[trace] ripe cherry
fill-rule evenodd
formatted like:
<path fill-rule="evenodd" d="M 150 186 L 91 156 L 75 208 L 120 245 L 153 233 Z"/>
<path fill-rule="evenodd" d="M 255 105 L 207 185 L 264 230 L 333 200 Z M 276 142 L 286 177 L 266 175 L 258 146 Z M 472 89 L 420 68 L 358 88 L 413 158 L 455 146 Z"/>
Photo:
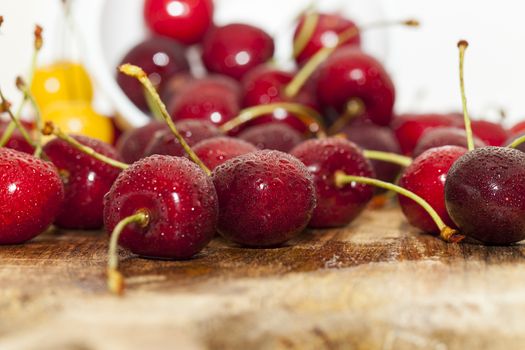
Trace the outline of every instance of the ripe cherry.
<path fill-rule="evenodd" d="M 144 16 L 146 23 L 151 30 L 157 34 L 169 37 L 184 44 L 189 45 L 199 43 L 212 24 L 213 18 L 213 0 L 146 0 L 144 4 Z"/>
<path fill-rule="evenodd" d="M 189 65 L 185 55 L 185 49 L 176 42 L 170 39 L 161 37 L 153 37 L 145 40 L 134 47 L 122 58 L 121 63 L 129 63 L 137 65 L 143 68 L 157 89 L 162 90 L 165 83 L 176 74 L 182 72 L 187 72 L 189 69 Z M 144 111 L 148 111 L 148 106 L 142 86 L 134 79 L 120 73 L 117 76 L 117 82 L 123 91 L 132 102 L 139 108 Z"/>
<path fill-rule="evenodd" d="M 467 139 L 466 132 L 461 129 L 453 127 L 436 127 L 438 128 L 433 128 L 425 132 L 419 140 L 413 152 L 413 157 L 417 157 L 430 148 L 445 146 L 458 146 L 467 148 Z M 474 146 L 477 148 L 485 146 L 485 143 L 478 138 L 474 136 Z"/>
<path fill-rule="evenodd" d="M 373 196 L 373 188 L 367 185 L 351 184 L 339 188 L 335 182 L 335 172 L 340 171 L 358 176 L 373 177 L 374 175 L 371 163 L 364 157 L 358 146 L 351 142 L 342 138 L 329 138 L 325 139 L 308 140 L 295 147 L 290 153 L 304 163 L 313 176 L 316 190 L 317 204 L 310 222 L 308 226 L 320 228 L 344 226 L 348 224 L 360 214 Z"/>
<path fill-rule="evenodd" d="M 240 133 L 237 137 L 251 143 L 260 149 L 266 149 L 277 150 L 283 152 L 289 152 L 294 147 L 303 141 L 303 136 L 296 130 L 283 123 L 274 122 L 250 127 Z"/>
<path fill-rule="evenodd" d="M 235 79 L 240 79 L 251 69 L 271 59 L 274 52 L 274 43 L 272 38 L 265 32 L 261 29 L 247 24 L 234 23 L 211 29 L 205 37 L 202 44 L 202 56 L 203 62 L 207 69 L 211 72 L 227 75 Z"/>
<path fill-rule="evenodd" d="M 184 73 L 179 73 L 170 78 L 163 86 L 161 91 L 159 91 L 160 97 L 161 95 L 162 100 L 165 104 L 169 104 L 179 93 L 183 91 L 186 86 L 196 79 L 188 72 L 186 73 L 182 72 Z"/>
<path fill-rule="evenodd" d="M 49 162 L 45 162 L 28 154 L 5 148 L 0 148 L 0 244 L 19 244 L 31 239 L 41 233 L 53 222 L 61 207 L 64 194 L 62 182 L 55 167 Z"/>
<path fill-rule="evenodd" d="M 525 132 L 525 121 L 520 121 L 522 122 L 519 122 L 510 128 L 509 132 L 512 134 L 519 134 L 523 132 Z"/>
<path fill-rule="evenodd" d="M 164 122 L 151 120 L 148 124 L 141 127 L 133 129 L 127 131 L 120 137 L 116 147 L 123 161 L 130 164 L 140 159 L 144 156 L 145 149 L 154 137 L 157 132 L 167 128 Z"/>
<path fill-rule="evenodd" d="M 352 47 L 345 47 L 339 49 L 329 57 L 320 69 L 316 89 L 319 102 L 325 107 L 333 110 L 339 114 L 353 114 L 349 117 L 364 115 L 373 122 L 379 125 L 387 125 L 391 122 L 395 96 L 395 89 L 390 77 L 378 60 Z"/>
<path fill-rule="evenodd" d="M 218 137 L 208 138 L 198 143 L 192 147 L 195 153 L 210 170 L 214 169 L 219 165 L 231 159 L 244 154 L 256 151 L 257 149 L 254 145 L 240 139 L 230 137 L 220 136 Z"/>
<path fill-rule="evenodd" d="M 9 139 L 5 145 L 5 147 L 29 154 L 33 154 L 34 150 L 33 146 L 30 145 L 24 138 L 17 128 L 11 135 Z M 8 124 L 0 121 L 0 138 L 4 133 Z"/>
<path fill-rule="evenodd" d="M 219 201 L 220 210 L 218 228 L 219 233 L 226 238 L 242 245 L 256 247 L 274 246 L 279 245 L 300 234 L 307 225 L 311 217 L 316 202 L 313 182 L 307 168 L 296 158 L 278 151 L 263 150 L 246 154 L 232 159 L 219 166 L 214 170 L 212 175 Z"/>
<path fill-rule="evenodd" d="M 476 136 L 489 146 L 503 146 L 509 135 L 508 131 L 500 124 L 484 120 L 474 120 L 471 122 L 472 126 L 472 133 Z"/>

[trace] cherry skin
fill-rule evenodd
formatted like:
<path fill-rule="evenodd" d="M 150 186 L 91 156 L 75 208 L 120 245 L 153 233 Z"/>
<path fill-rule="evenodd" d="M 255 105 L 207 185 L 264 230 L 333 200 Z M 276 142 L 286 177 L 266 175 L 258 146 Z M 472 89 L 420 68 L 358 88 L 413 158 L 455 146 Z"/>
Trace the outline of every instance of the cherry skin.
<path fill-rule="evenodd" d="M 230 137 L 220 136 L 207 139 L 200 142 L 193 147 L 193 150 L 196 154 L 209 169 L 212 170 L 218 166 L 231 159 L 244 154 L 256 151 L 257 149 L 254 145 L 240 139 Z"/>
<path fill-rule="evenodd" d="M 186 86 L 196 79 L 189 73 L 179 73 L 170 78 L 163 86 L 161 91 L 159 93 L 164 104 L 167 105 L 181 92 L 183 91 Z"/>
<path fill-rule="evenodd" d="M 429 129 L 437 127 L 462 127 L 462 120 L 460 116 L 455 114 L 406 114 L 396 117 L 393 122 L 392 126 L 401 148 L 404 155 L 412 155 L 413 151 L 422 135 Z"/>
<path fill-rule="evenodd" d="M 246 24 L 235 23 L 211 29 L 205 37 L 202 44 L 202 60 L 207 69 L 211 72 L 227 75 L 235 79 L 241 79 L 247 72 L 255 67 L 268 61 L 272 58 L 274 51 L 274 43 L 272 38 L 265 32 L 262 29 Z"/>
<path fill-rule="evenodd" d="M 64 195 L 64 191 L 61 179 L 52 163 L 43 161 L 25 153 L 5 148 L 0 148 L 0 244 L 19 244 L 29 240 L 41 233 L 53 222 L 61 207 Z"/>
<path fill-rule="evenodd" d="M 119 221 L 140 211 L 146 212 L 149 218 L 146 228 L 136 224 L 130 224 L 123 230 L 119 239 L 119 244 L 134 253 L 142 256 L 156 258 L 185 259 L 192 257 L 206 246 L 214 235 L 218 214 L 217 196 L 210 177 L 187 158 L 155 155 L 138 161 L 121 173 L 106 196 L 104 202 L 104 220 L 107 231 L 111 233 Z"/>
<path fill-rule="evenodd" d="M 201 141 L 210 138 L 222 135 L 221 131 L 212 124 L 206 121 L 188 119 L 186 120 L 182 120 L 175 123 L 176 128 L 190 146 L 195 145 Z M 144 151 L 144 155 L 148 156 L 156 154 L 160 155 L 185 156 L 186 154 L 182 146 L 169 129 L 165 129 L 155 133 L 153 138 Z"/>
<path fill-rule="evenodd" d="M 144 4 L 144 18 L 147 25 L 153 32 L 159 35 L 167 36 L 184 44 L 189 45 L 195 44 L 201 41 L 205 34 L 212 25 L 214 8 L 212 0 L 146 0 Z"/>
<path fill-rule="evenodd" d="M 145 40 L 134 47 L 123 57 L 120 64 L 130 63 L 141 67 L 148 75 L 153 84 L 161 91 L 165 83 L 177 73 L 189 71 L 189 65 L 185 55 L 185 49 L 176 42 L 170 39 L 161 37 L 153 37 Z M 117 78 L 117 82 L 123 91 L 132 102 L 139 108 L 144 111 L 148 111 L 148 105 L 144 96 L 144 91 L 141 84 L 137 80 L 122 73 L 118 73 Z"/>
<path fill-rule="evenodd" d="M 238 138 L 242 139 L 254 145 L 259 149 L 266 149 L 277 150 L 283 152 L 288 152 L 297 145 L 303 141 L 303 136 L 296 130 L 283 123 L 273 122 L 247 128 L 238 135 Z"/>
<path fill-rule="evenodd" d="M 300 234 L 308 224 L 315 205 L 315 191 L 311 176 L 305 166 L 293 156 L 277 151 L 261 150 L 236 157 L 217 167 L 212 174 L 219 201 L 220 211 L 218 229 L 219 233 L 227 239 L 246 246 L 257 247 L 277 246 Z"/>
<path fill-rule="evenodd" d="M 59 227 L 70 229 L 100 229 L 103 225 L 103 197 L 110 189 L 115 180 L 120 173 L 120 169 L 114 167 L 96 159 L 76 149 L 63 140 L 53 139 L 44 146 L 44 152 L 58 169 L 64 184 L 64 199 L 62 207 L 54 223 Z M 83 136 L 71 136 L 78 142 L 93 149 L 97 152 L 115 160 L 120 160 L 118 153 L 112 146 L 96 139 Z"/>
<path fill-rule="evenodd" d="M 473 134 L 483 141 L 485 143 L 490 146 L 503 146 L 509 135 L 508 131 L 499 124 L 493 122 L 482 120 L 472 120 L 471 122 L 472 130 Z"/>
<path fill-rule="evenodd" d="M 347 139 L 353 142 L 365 150 L 372 150 L 400 154 L 401 152 L 400 147 L 392 130 L 388 128 L 375 125 L 373 123 L 353 123 L 341 131 L 341 134 L 345 135 Z M 401 166 L 388 162 L 375 160 L 371 160 L 372 165 L 377 179 L 388 182 L 394 182 L 401 170 Z"/>
<path fill-rule="evenodd" d="M 308 42 L 295 58 L 296 62 L 300 65 L 304 64 L 309 59 L 322 48 L 327 47 L 333 47 L 337 41 L 337 36 L 343 32 L 357 27 L 355 23 L 337 14 L 318 14 L 318 22 Z M 350 46 L 359 47 L 361 42 L 360 35 L 356 35 L 341 46 Z M 300 19 L 294 33 L 294 41 L 296 40 L 304 24 L 305 18 L 304 14 Z"/>
<path fill-rule="evenodd" d="M 322 228 L 345 226 L 357 217 L 364 209 L 373 196 L 374 191 L 371 186 L 359 184 L 352 185 L 350 184 L 340 188 L 335 185 L 335 171 L 343 171 L 347 174 L 359 176 L 374 177 L 374 173 L 371 164 L 363 155 L 359 147 L 346 139 L 331 137 L 333 138 L 307 140 L 293 149 L 290 153 L 304 163 L 313 176 L 316 190 L 317 204 L 310 222 L 309 227 Z"/>
<path fill-rule="evenodd" d="M 33 154 L 34 149 L 24 138 L 19 130 L 15 129 L 13 133 L 11 134 L 10 138 L 5 145 L 5 147 L 29 154 Z M 3 135 L 7 126 L 7 123 L 0 122 L 0 137 Z"/>
<path fill-rule="evenodd" d="M 445 183 L 449 175 L 449 171 L 452 165 L 462 156 L 467 152 L 466 148 L 455 146 L 443 146 L 436 148 L 432 148 L 424 152 L 418 157 L 413 162 L 410 166 L 406 168 L 399 181 L 400 186 L 418 195 L 428 202 L 441 218 L 445 224 L 452 228 L 456 227 L 449 215 L 445 203 Z M 399 203 L 404 214 L 410 224 L 425 232 L 434 233 L 439 233 L 439 230 L 435 223 L 426 211 L 422 207 L 412 200 L 403 196 L 398 196 Z"/>
<path fill-rule="evenodd" d="M 389 125 L 392 117 L 395 95 L 395 89 L 391 79 L 379 61 L 355 48 L 351 47 L 343 47 L 334 52 L 325 62 L 319 71 L 316 88 L 318 100 L 324 107 L 334 110 L 339 114 L 343 114 L 352 98 L 359 101 L 364 105 L 364 115 L 373 122 L 379 125 Z"/>
<path fill-rule="evenodd" d="M 123 161 L 130 164 L 142 158 L 143 158 L 145 150 L 148 145 L 155 136 L 158 131 L 166 130 L 167 126 L 164 122 L 156 121 L 150 121 L 149 123 L 141 127 L 126 131 L 119 139 L 116 146 L 119 153 Z"/>
<path fill-rule="evenodd" d="M 467 141 L 466 132 L 461 129 L 453 127 L 436 127 L 438 128 L 433 128 L 425 132 L 419 140 L 413 152 L 413 157 L 417 157 L 430 148 L 445 146 L 458 146 L 467 148 Z M 486 146 L 486 144 L 478 138 L 474 136 L 473 138 L 475 147 L 477 148 Z"/>
<path fill-rule="evenodd" d="M 520 241 L 525 239 L 525 203 L 523 199 L 525 194 L 525 154 L 518 150 L 502 147 L 492 147 L 488 146 L 471 151 L 458 159 L 449 171 L 445 186 L 445 195 L 447 210 L 462 234 L 487 244 L 504 245 Z"/>

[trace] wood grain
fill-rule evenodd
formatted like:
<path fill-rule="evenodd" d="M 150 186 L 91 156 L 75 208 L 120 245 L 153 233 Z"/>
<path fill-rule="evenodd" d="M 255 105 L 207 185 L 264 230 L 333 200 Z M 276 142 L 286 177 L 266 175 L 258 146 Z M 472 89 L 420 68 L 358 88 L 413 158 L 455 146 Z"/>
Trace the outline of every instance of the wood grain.
<path fill-rule="evenodd" d="M 447 244 L 432 236 L 421 234 L 407 226 L 396 207 L 367 212 L 353 224 L 343 229 L 309 231 L 286 246 L 273 249 L 244 249 L 217 238 L 199 256 L 187 261 L 166 261 L 142 259 L 123 252 L 121 267 L 128 283 L 126 294 L 122 299 L 106 293 L 104 275 L 106 259 L 107 237 L 104 233 L 76 232 L 61 232 L 44 235 L 27 244 L 0 248 L 0 349 L 75 349 L 79 350 L 112 349 L 400 349 L 525 349 L 525 251 L 522 245 L 507 247 L 488 247 L 475 244 Z"/>

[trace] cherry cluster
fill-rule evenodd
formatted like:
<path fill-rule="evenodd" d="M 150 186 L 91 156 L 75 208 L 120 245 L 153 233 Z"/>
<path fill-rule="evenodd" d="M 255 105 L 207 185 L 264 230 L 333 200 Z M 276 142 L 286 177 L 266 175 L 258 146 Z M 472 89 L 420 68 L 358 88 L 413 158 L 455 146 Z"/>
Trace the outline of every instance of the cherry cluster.
<path fill-rule="evenodd" d="M 326 228 L 347 226 L 365 210 L 374 196 L 385 196 L 385 190 L 399 193 L 399 204 L 409 223 L 425 232 L 436 234 L 448 242 L 457 242 L 466 237 L 487 244 L 509 244 L 525 239 L 525 154 L 515 149 L 525 140 L 523 123 L 508 131 L 497 123 L 469 119 L 462 74 L 466 41 L 459 42 L 461 88 L 464 114 L 394 114 L 395 88 L 382 63 L 360 50 L 362 28 L 342 16 L 311 11 L 300 16 L 294 36 L 294 56 L 298 68 L 296 72 L 277 69 L 269 62 L 273 54 L 273 39 L 260 28 L 245 24 L 213 25 L 213 3 L 209 0 L 176 1 L 178 9 L 169 0 L 145 0 L 144 19 L 154 35 L 132 49 L 123 59 L 117 79 L 124 92 L 139 108 L 151 112 L 152 120 L 145 126 L 125 132 L 115 148 L 92 138 L 66 134 L 49 122 L 38 132 L 56 136 L 31 155 L 40 142 L 20 136 L 26 128 L 18 122 L 19 131 L 0 152 L 0 244 L 19 244 L 33 238 L 52 224 L 65 229 L 99 229 L 103 227 L 110 233 L 108 277 L 109 289 L 121 293 L 124 279 L 118 272 L 117 245 L 143 257 L 187 259 L 201 251 L 217 233 L 229 241 L 248 247 L 277 247 L 302 233 L 307 228 Z M 208 76 L 195 77 L 185 54 L 190 47 L 199 51 Z M 2 110 L 18 121 L 2 95 Z M 416 21 L 402 21 L 403 25 L 416 25 Z"/>

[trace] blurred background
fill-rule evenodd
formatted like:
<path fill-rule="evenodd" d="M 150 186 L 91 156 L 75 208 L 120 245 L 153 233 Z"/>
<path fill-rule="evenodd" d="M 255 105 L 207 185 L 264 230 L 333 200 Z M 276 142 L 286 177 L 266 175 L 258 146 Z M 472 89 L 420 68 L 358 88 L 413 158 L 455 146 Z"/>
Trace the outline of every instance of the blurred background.
<path fill-rule="evenodd" d="M 504 123 L 509 125 L 523 117 L 525 109 L 522 87 L 525 76 L 525 46 L 525 32 L 522 27 L 523 4 L 517 1 L 503 0 L 497 3 L 485 1 L 463 0 L 419 1 L 415 0 L 337 1 L 317 1 L 320 8 L 326 7 L 330 10 L 342 10 L 359 23 L 367 23 L 383 19 L 400 19 L 412 17 L 419 19 L 423 25 L 418 29 L 394 28 L 366 33 L 365 48 L 385 63 L 394 80 L 397 89 L 396 112 L 445 112 L 461 109 L 458 81 L 458 63 L 456 43 L 461 37 L 470 41 L 466 62 L 466 82 L 470 110 L 478 117 L 496 121 L 499 117 L 499 109 L 504 109 L 509 117 Z M 80 60 L 87 68 L 95 84 L 95 109 L 106 115 L 112 115 L 119 102 L 107 80 L 114 77 L 116 65 L 128 49 L 145 35 L 140 0 L 77 0 L 71 10 L 76 31 L 73 48 L 69 48 L 64 33 L 60 0 L 0 0 L 0 13 L 5 17 L 0 36 L 0 85 L 10 100 L 15 102 L 21 97 L 14 85 L 15 76 L 27 72 L 31 60 L 33 24 L 38 23 L 44 27 L 45 44 L 39 62 L 48 63 L 64 55 Z M 240 21 L 260 25 L 273 35 L 278 35 L 277 54 L 279 64 L 286 67 L 291 47 L 291 32 L 296 16 L 312 1 L 252 0 L 216 0 L 217 23 Z"/>

